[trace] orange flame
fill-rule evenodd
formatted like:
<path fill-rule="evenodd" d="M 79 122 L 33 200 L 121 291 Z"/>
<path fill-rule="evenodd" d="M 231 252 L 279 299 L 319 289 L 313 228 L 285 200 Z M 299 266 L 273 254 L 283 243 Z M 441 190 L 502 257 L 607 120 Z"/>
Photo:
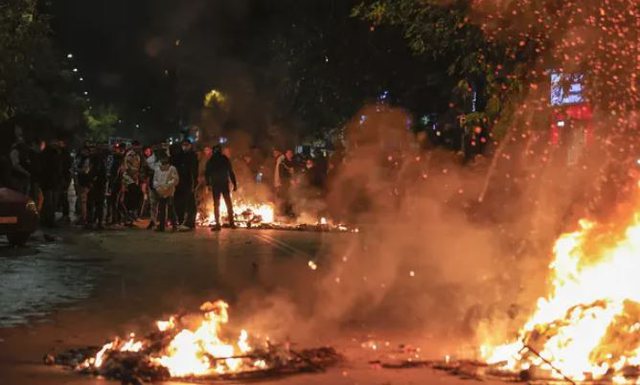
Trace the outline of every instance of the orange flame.
<path fill-rule="evenodd" d="M 230 373 L 241 371 L 264 369 L 267 365 L 264 360 L 252 359 L 250 355 L 253 350 L 249 342 L 250 338 L 249 334 L 245 329 L 240 332 L 238 339 L 235 343 L 226 341 L 221 337 L 222 326 L 228 323 L 228 304 L 223 301 L 205 302 L 200 308 L 204 312 L 202 322 L 194 329 L 188 329 L 176 330 L 177 320 L 173 317 L 166 321 L 159 321 L 155 324 L 160 332 L 174 332 L 173 337 L 167 346 L 157 353 L 150 354 L 150 362 L 163 367 L 167 369 L 172 377 L 194 377 Z M 144 340 L 137 340 L 132 333 L 129 340 L 125 341 L 115 340 L 104 345 L 98 353 L 81 364 L 79 368 L 99 368 L 103 365 L 108 354 L 112 352 L 139 352 L 147 347 L 148 342 Z"/>
<path fill-rule="evenodd" d="M 607 379 L 619 383 L 630 382 L 624 377 L 625 369 L 640 365 L 640 266 L 640 210 L 637 210 L 621 231 L 601 224 L 581 221 L 579 230 L 560 236 L 554 247 L 554 261 L 550 264 L 551 276 L 551 288 L 549 296 L 538 300 L 536 310 L 520 331 L 516 342 L 499 346 L 483 345 L 480 352 L 488 363 L 500 363 L 503 369 L 518 371 L 536 367 L 548 371 L 551 376 L 557 378 L 565 376 L 575 381 Z"/>

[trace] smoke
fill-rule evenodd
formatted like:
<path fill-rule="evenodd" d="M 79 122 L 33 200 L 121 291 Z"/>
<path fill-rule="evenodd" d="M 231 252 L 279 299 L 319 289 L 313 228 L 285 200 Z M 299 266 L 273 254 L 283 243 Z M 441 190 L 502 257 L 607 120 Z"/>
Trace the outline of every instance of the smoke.
<path fill-rule="evenodd" d="M 476 5 L 477 17 L 486 34 L 509 42 L 531 36 L 541 40 L 544 52 L 524 87 L 527 91 L 507 120 L 499 122 L 508 132 L 495 147 L 495 162 L 484 159 L 463 167 L 459 155 L 442 150 L 420 151 L 419 143 L 406 127 L 412 117 L 404 110 L 377 104 L 363 108 L 346 126 L 345 160 L 332 175 L 327 203 L 314 206 L 312 211 L 327 211 L 332 219 L 348 222 L 361 231 L 350 235 L 349 243 L 321 250 L 313 258 L 320 266 L 312 278 L 292 263 L 289 289 L 245 292 L 237 300 L 248 329 L 266 333 L 271 337 L 324 335 L 357 325 L 384 330 L 425 331 L 475 341 L 501 340 L 514 333 L 535 304 L 535 299 L 545 294 L 546 275 L 552 243 L 561 232 L 570 230 L 582 216 L 606 216 L 618 200 L 623 200 L 627 171 L 638 147 L 632 129 L 638 118 L 629 108 L 636 99 L 630 64 L 623 76 L 616 55 L 628 62 L 631 38 L 625 33 L 617 40 L 602 29 L 571 25 L 577 7 L 571 3 L 572 10 L 536 9 L 527 0 Z M 234 155 L 246 154 L 258 130 L 280 131 L 268 118 L 270 107 L 263 90 L 256 86 L 250 65 L 230 55 L 218 56 L 203 49 L 203 42 L 184 40 L 181 45 L 193 64 L 184 70 L 186 76 L 210 79 L 210 84 L 228 92 L 236 107 L 223 120 L 216 117 L 202 126 L 212 136 L 221 134 L 223 125 L 233 120 L 235 127 L 231 132 Z M 548 68 L 570 72 L 579 70 L 592 73 L 585 84 L 595 113 L 590 127 L 578 126 L 556 146 L 550 142 Z M 541 37 L 536 20 L 557 20 Z M 198 23 L 201 16 L 197 11 L 184 16 L 188 23 Z M 583 9 L 600 14 L 595 1 L 589 1 Z M 220 40 L 212 51 L 218 50 L 229 42 Z M 298 205 L 307 205 L 305 197 L 296 196 Z M 243 14 L 243 6 L 233 11 Z"/>
<path fill-rule="evenodd" d="M 538 40 L 541 54 L 524 86 L 526 91 L 506 121 L 498 122 L 508 130 L 501 142 L 495 144 L 495 161 L 481 160 L 464 168 L 456 155 L 436 150 L 426 154 L 416 150 L 418 143 L 407 132 L 405 122 L 409 116 L 405 111 L 374 105 L 360 111 L 346 129 L 347 142 L 346 159 L 332 182 L 327 204 L 332 217 L 357 224 L 361 230 L 349 244 L 323 251 L 315 258 L 322 262 L 320 276 L 313 286 L 299 289 L 310 294 L 302 299 L 279 297 L 277 309 L 305 333 L 322 334 L 359 324 L 378 329 L 427 331 L 479 343 L 504 341 L 515 334 L 531 312 L 537 298 L 546 294 L 546 276 L 553 243 L 560 233 L 572 230 L 582 216 L 607 218 L 627 196 L 633 176 L 638 146 L 634 63 L 629 21 L 624 6 L 603 9 L 595 2 L 561 5 L 560 9 L 538 8 L 526 0 L 491 4 L 473 11 L 485 16 L 483 28 L 488 36 L 509 41 L 526 38 Z M 557 110 L 549 108 L 549 68 L 569 73 L 579 71 L 585 72 L 584 92 L 594 117 L 569 123 L 556 144 L 549 125 Z M 584 16 L 577 20 L 576 12 L 592 15 L 599 22 L 592 26 Z M 636 12 L 628 1 L 627 12 Z M 259 317 L 271 314 L 268 307 Z M 281 304 L 295 301 L 293 308 Z M 361 116 L 367 116 L 367 124 L 361 123 Z"/>

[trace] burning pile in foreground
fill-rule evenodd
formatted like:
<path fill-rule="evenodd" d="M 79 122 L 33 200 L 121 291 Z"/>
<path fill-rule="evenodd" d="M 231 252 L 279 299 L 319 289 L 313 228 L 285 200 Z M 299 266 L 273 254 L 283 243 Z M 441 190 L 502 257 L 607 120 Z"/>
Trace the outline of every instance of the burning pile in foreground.
<path fill-rule="evenodd" d="M 253 340 L 247 331 L 242 330 L 237 337 L 228 339 L 223 327 L 228 323 L 228 305 L 222 301 L 204 303 L 201 307 L 202 314 L 195 316 L 173 316 L 167 320 L 157 322 L 155 331 L 143 338 L 137 338 L 133 333 L 126 339 L 117 338 L 102 346 L 70 350 L 61 354 L 46 356 L 46 362 L 67 367 L 84 374 L 98 375 L 128 383 L 138 383 L 171 379 L 191 381 L 235 379 L 251 379 L 322 370 L 338 361 L 339 355 L 331 348 L 323 348 L 295 351 L 287 345 L 278 345 L 265 341 L 258 343 Z"/>
<path fill-rule="evenodd" d="M 572 381 L 609 381 L 617 383 L 637 383 L 640 379 L 640 210 L 636 210 L 622 225 L 605 225 L 581 221 L 579 231 L 562 235 L 555 244 L 554 253 L 555 258 L 551 264 L 551 289 L 548 297 L 539 299 L 536 310 L 521 330 L 516 342 L 500 346 L 482 346 L 482 353 L 488 363 L 508 372 L 519 372 L 535 378 L 552 378 Z"/>

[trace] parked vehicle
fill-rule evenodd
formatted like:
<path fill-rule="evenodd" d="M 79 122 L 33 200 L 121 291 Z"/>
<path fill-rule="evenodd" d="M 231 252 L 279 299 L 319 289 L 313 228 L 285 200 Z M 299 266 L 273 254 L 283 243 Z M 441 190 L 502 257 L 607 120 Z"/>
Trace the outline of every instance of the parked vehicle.
<path fill-rule="evenodd" d="M 0 188 L 0 235 L 6 235 L 9 242 L 14 245 L 24 245 L 32 233 L 38 228 L 39 218 L 38 211 L 35 203 L 27 196 L 17 191 L 7 188 Z"/>

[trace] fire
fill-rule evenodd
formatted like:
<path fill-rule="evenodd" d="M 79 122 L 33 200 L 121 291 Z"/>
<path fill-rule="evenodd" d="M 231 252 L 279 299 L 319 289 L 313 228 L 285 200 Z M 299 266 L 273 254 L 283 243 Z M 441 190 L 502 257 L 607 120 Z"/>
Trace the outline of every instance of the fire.
<path fill-rule="evenodd" d="M 581 220 L 579 230 L 560 236 L 554 247 L 554 259 L 550 266 L 551 275 L 550 294 L 545 298 L 540 298 L 533 314 L 520 331 L 518 341 L 500 346 L 483 346 L 480 351 L 488 363 L 500 363 L 503 369 L 514 371 L 526 370 L 535 367 L 547 372 L 554 378 L 562 378 L 574 381 L 595 380 L 608 380 L 620 383 L 629 383 L 631 377 L 638 378 L 637 368 L 640 363 L 640 276 L 640 209 L 636 211 L 622 228 Z"/>
<path fill-rule="evenodd" d="M 196 328 L 190 328 L 178 329 L 178 319 L 172 317 L 166 321 L 158 321 L 156 325 L 159 332 L 168 334 L 172 338 L 167 346 L 160 351 L 149 353 L 149 363 L 165 368 L 171 376 L 176 378 L 209 376 L 244 371 L 265 369 L 267 366 L 264 360 L 252 358 L 251 354 L 254 350 L 250 344 L 250 336 L 246 330 L 242 330 L 235 342 L 226 341 L 222 336 L 222 327 L 228 323 L 228 304 L 223 301 L 205 302 L 200 309 L 203 313 L 202 319 Z M 117 339 L 104 345 L 94 357 L 88 359 L 81 364 L 79 368 L 92 368 L 99 369 L 104 363 L 108 355 L 126 352 L 139 352 L 153 349 L 148 340 L 137 340 L 135 335 L 131 334 L 129 339 L 125 341 Z"/>
<path fill-rule="evenodd" d="M 254 226 L 267 225 L 283 229 L 295 229 L 301 226 L 309 228 L 313 227 L 317 230 L 322 231 L 329 231 L 348 232 L 359 233 L 357 228 L 352 229 L 343 223 L 335 222 L 325 217 L 316 218 L 312 215 L 305 213 L 300 214 L 293 222 L 287 220 L 283 221 L 277 220 L 275 216 L 275 204 L 270 202 L 264 203 L 259 203 L 242 200 L 234 200 L 233 203 L 235 224 L 240 227 L 249 228 Z M 211 204 L 206 207 L 206 215 L 202 216 L 199 214 L 197 222 L 202 225 L 206 226 L 215 224 L 214 210 Z M 221 222 L 228 222 L 226 205 L 223 199 L 221 201 L 220 210 Z"/>
<path fill-rule="evenodd" d="M 271 224 L 275 222 L 275 205 L 271 203 L 255 203 L 240 201 L 233 201 L 234 217 L 236 224 L 242 226 L 249 226 L 252 224 Z M 212 204 L 211 207 L 207 207 L 208 218 L 199 218 L 199 221 L 206 225 L 213 224 L 216 222 L 215 221 Z M 221 199 L 220 210 L 221 220 L 223 221 L 228 220 L 226 203 Z"/>

